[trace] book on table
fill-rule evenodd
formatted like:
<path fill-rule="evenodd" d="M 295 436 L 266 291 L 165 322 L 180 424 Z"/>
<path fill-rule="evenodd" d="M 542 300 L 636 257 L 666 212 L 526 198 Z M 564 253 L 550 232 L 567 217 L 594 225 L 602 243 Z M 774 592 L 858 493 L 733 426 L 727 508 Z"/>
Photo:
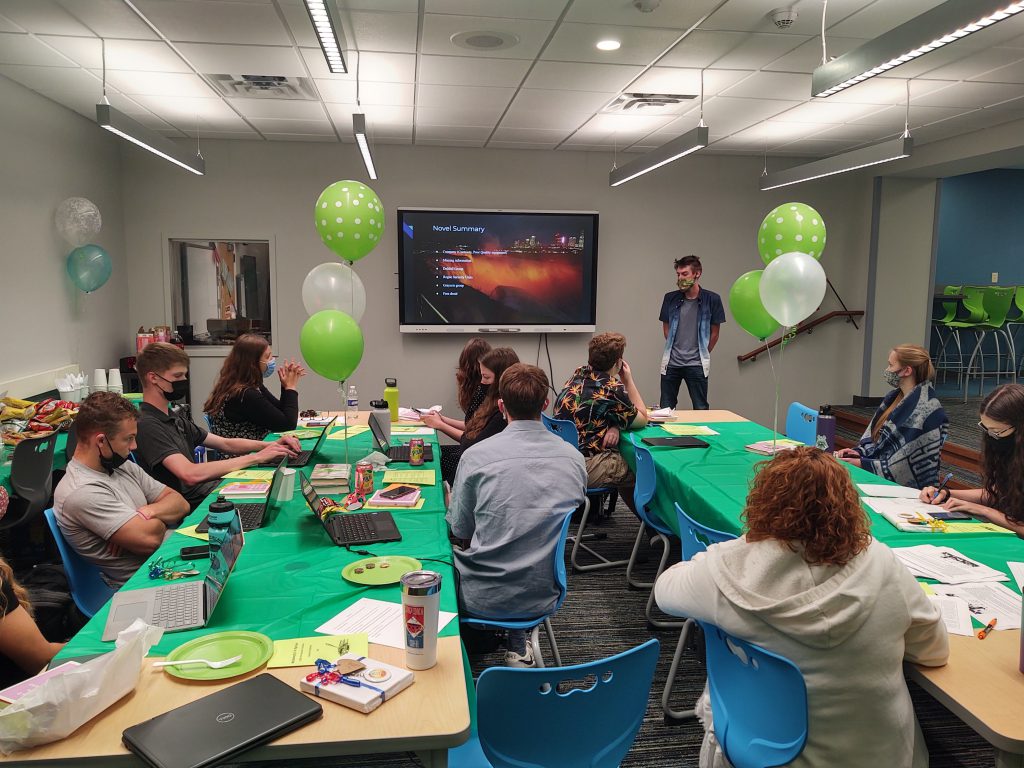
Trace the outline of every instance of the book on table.
<path fill-rule="evenodd" d="M 244 497 L 264 497 L 268 495 L 270 488 L 270 483 L 259 481 L 242 481 L 230 483 L 222 488 L 217 492 L 222 496 L 235 498 Z"/>
<path fill-rule="evenodd" d="M 390 498 L 384 495 L 394 488 L 398 488 L 400 484 L 395 484 L 379 490 L 368 500 L 368 504 L 381 507 L 415 507 L 421 496 L 421 492 L 419 488 L 409 492 L 401 496 Z"/>
<path fill-rule="evenodd" d="M 317 491 L 323 493 L 327 492 L 348 491 L 350 487 L 351 466 L 347 464 L 324 463 L 315 465 L 310 477 L 310 481 Z"/>
<path fill-rule="evenodd" d="M 745 446 L 746 450 L 763 455 L 772 456 L 781 451 L 803 446 L 804 443 L 786 438 L 778 438 L 774 440 L 770 439 L 756 442 Z"/>

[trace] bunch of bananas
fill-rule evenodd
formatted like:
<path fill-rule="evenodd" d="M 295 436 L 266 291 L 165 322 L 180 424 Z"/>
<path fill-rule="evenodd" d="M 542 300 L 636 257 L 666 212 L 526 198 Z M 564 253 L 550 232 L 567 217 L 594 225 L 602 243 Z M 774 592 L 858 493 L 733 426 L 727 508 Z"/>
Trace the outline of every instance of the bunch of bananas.
<path fill-rule="evenodd" d="M 36 402 L 10 397 L 3 397 L 0 401 L 0 421 L 21 420 L 29 420 L 35 415 L 36 409 Z"/>

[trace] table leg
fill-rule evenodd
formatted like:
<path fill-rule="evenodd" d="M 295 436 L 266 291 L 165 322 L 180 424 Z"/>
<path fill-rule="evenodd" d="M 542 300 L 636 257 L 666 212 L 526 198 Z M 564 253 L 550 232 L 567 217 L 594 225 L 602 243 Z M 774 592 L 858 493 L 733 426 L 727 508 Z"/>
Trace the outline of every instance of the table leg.
<path fill-rule="evenodd" d="M 439 750 L 417 751 L 416 754 L 424 768 L 447 768 L 448 762 L 448 749 L 441 749 Z M 1005 766 L 997 764 L 997 768 L 1018 768 L 1013 764 L 1007 763 Z"/>
<path fill-rule="evenodd" d="M 995 763 L 995 768 L 1024 768 L 1024 754 L 1006 752 L 996 748 Z"/>

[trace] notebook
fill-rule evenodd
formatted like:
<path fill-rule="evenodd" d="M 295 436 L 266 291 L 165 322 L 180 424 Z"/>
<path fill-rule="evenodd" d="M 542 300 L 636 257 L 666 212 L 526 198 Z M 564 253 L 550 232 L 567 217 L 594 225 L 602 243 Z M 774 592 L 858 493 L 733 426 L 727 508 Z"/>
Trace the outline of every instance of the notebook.
<path fill-rule="evenodd" d="M 284 476 L 284 470 L 287 465 L 287 458 L 283 458 L 274 472 L 265 501 L 258 502 L 240 503 L 235 505 L 244 531 L 249 531 L 269 525 L 274 521 L 281 506 L 280 502 L 277 498 L 279 488 Z M 196 528 L 196 533 L 206 533 L 208 529 L 208 522 L 205 518 Z M 229 486 L 219 491 L 220 495 L 230 497 Z"/>
<path fill-rule="evenodd" d="M 376 420 L 371 417 L 368 421 L 374 440 L 378 450 L 388 456 L 391 461 L 402 462 L 408 462 L 410 459 L 410 448 L 408 444 L 393 446 L 389 445 L 388 441 Z M 424 461 L 433 461 L 433 455 L 432 446 L 429 442 L 424 444 Z"/>
<path fill-rule="evenodd" d="M 201 768 L 220 764 L 252 748 L 290 732 L 321 717 L 323 706 L 270 674 L 264 673 L 177 708 L 125 730 L 122 736 L 123 744 L 147 764 L 156 768 Z"/>

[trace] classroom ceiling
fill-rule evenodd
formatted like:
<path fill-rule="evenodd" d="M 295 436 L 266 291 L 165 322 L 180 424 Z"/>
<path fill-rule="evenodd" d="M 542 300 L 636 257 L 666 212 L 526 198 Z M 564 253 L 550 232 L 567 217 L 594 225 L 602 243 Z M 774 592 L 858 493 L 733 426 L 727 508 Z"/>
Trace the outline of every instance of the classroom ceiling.
<path fill-rule="evenodd" d="M 373 143 L 571 150 L 647 151 L 693 128 L 699 119 L 701 71 L 704 79 L 704 113 L 712 143 L 705 152 L 825 156 L 899 135 L 904 127 L 907 79 L 911 78 L 910 123 L 915 142 L 924 143 L 1024 118 L 1024 14 L 1018 15 L 829 98 L 810 99 L 811 72 L 822 61 L 822 0 L 644 0 L 657 8 L 641 13 L 631 0 L 338 0 L 346 41 L 349 74 L 335 75 L 328 71 L 301 0 L 0 0 L 0 73 L 93 120 L 102 92 L 101 37 L 106 41 L 107 91 L 111 104 L 165 136 L 263 140 L 352 142 L 352 113 L 364 111 Z M 940 0 L 829 0 L 826 18 L 827 55 L 835 57 L 939 4 Z M 666 106 L 638 107 L 622 93 L 667 94 L 688 97 Z M 244 74 L 287 78 L 273 91 L 242 84 Z M 796 10 L 796 21 L 783 30 L 772 21 L 772 11 L 780 7 Z M 495 49 L 466 48 L 463 40 L 479 35 L 491 42 L 506 41 Z M 608 38 L 621 42 L 618 51 L 600 51 L 595 43 Z"/>

